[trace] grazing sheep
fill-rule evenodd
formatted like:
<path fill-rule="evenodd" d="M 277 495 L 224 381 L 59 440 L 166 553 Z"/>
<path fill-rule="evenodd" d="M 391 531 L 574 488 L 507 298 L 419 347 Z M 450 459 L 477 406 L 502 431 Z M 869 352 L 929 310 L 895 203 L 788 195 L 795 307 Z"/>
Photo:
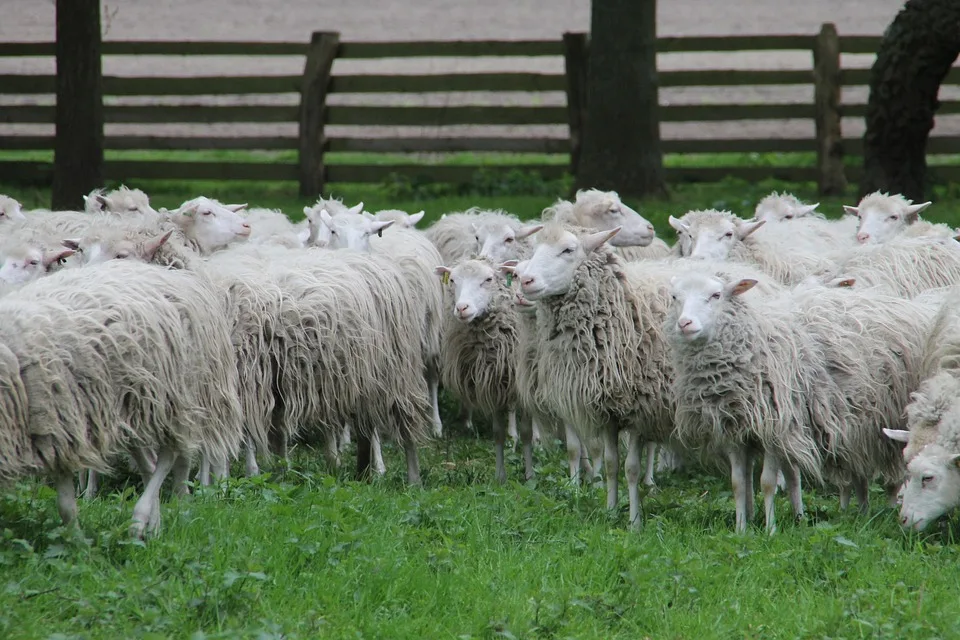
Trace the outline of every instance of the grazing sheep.
<path fill-rule="evenodd" d="M 723 261 L 729 260 L 754 265 L 785 285 L 797 284 L 809 276 L 830 271 L 836 266 L 832 260 L 824 256 L 826 238 L 804 233 L 807 228 L 782 225 L 773 225 L 757 233 L 766 223 L 762 221 L 748 222 L 727 211 L 704 210 L 688 212 L 679 220 L 671 216 L 668 221 L 679 234 L 675 252 L 682 256 Z"/>
<path fill-rule="evenodd" d="M 776 531 L 774 505 L 778 471 L 783 470 L 792 507 L 798 518 L 803 512 L 800 471 L 817 481 L 822 478 L 824 442 L 836 441 L 849 414 L 842 393 L 830 380 L 827 360 L 820 346 L 792 312 L 768 296 L 750 292 L 758 282 L 752 278 L 732 278 L 720 271 L 707 273 L 692 271 L 673 280 L 671 294 L 674 300 L 665 327 L 670 343 L 670 360 L 676 373 L 672 387 L 676 400 L 676 430 L 678 438 L 689 446 L 725 452 L 729 458 L 736 508 L 736 531 L 742 532 L 753 515 L 752 457 L 761 452 L 764 458 L 761 486 L 764 497 L 767 531 Z"/>
<path fill-rule="evenodd" d="M 25 219 L 21 205 L 17 200 L 5 195 L 0 195 L 0 224 L 12 220 L 20 220 Z"/>
<path fill-rule="evenodd" d="M 482 412 L 491 418 L 495 443 L 497 481 L 504 483 L 507 479 L 504 460 L 507 415 L 517 404 L 518 311 L 514 305 L 512 288 L 493 262 L 484 257 L 461 262 L 453 267 L 437 266 L 436 273 L 453 288 L 452 302 L 447 311 L 441 360 L 443 383 L 470 409 Z M 525 480 L 533 478 L 532 430 L 527 420 L 520 419 L 525 467 Z"/>
<path fill-rule="evenodd" d="M 884 243 L 913 226 L 912 235 L 940 235 L 944 233 L 951 239 L 957 233 L 945 225 L 936 225 L 920 220 L 919 213 L 931 205 L 930 201 L 918 204 L 914 204 L 909 200 L 898 194 L 891 195 L 877 191 L 863 197 L 857 206 L 844 205 L 845 211 L 857 217 L 859 221 L 856 236 L 857 241 L 862 244 L 873 243 Z"/>
<path fill-rule="evenodd" d="M 77 514 L 73 474 L 84 467 L 108 472 L 112 459 L 126 450 L 139 462 L 146 486 L 134 509 L 132 533 L 138 536 L 156 529 L 160 524 L 159 491 L 164 479 L 179 458 L 189 459 L 195 450 L 223 462 L 238 451 L 241 436 L 236 369 L 219 293 L 202 276 L 128 261 L 115 261 L 90 269 L 69 269 L 32 283 L 0 299 L 0 376 L 4 381 L 1 437 L 6 441 L 0 457 L 0 476 L 10 479 L 29 473 L 45 472 L 55 475 L 60 513 L 66 523 L 73 521 Z M 143 451 L 157 450 L 156 465 L 152 473 Z"/>

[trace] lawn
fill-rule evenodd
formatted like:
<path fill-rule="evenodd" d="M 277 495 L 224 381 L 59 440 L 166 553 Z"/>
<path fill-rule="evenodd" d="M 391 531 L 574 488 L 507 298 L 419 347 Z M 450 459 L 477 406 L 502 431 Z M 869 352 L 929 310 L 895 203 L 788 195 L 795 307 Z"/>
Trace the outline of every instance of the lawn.
<path fill-rule="evenodd" d="M 960 552 L 954 528 L 945 524 L 923 536 L 905 535 L 877 489 L 869 518 L 839 511 L 836 494 L 808 486 L 805 491 L 807 521 L 793 524 L 785 499 L 778 504 L 779 532 L 771 538 L 762 533 L 762 512 L 744 537 L 733 533 L 734 509 L 727 478 L 692 469 L 658 476 L 659 491 L 645 497 L 643 530 L 631 533 L 627 527 L 625 491 L 621 483 L 621 510 L 606 512 L 603 486 L 571 487 L 560 443 L 550 437 L 537 452 L 536 480 L 523 484 L 520 454 L 508 455 L 510 483 L 502 487 L 493 482 L 493 447 L 482 423 L 480 436 L 464 432 L 456 422 L 456 407 L 443 398 L 448 437 L 422 448 L 423 488 L 404 486 L 402 452 L 386 444 L 387 476 L 370 482 L 354 482 L 347 469 L 330 476 L 319 452 L 303 444 L 294 450 L 293 467 L 251 479 L 237 477 L 185 499 L 164 501 L 162 534 L 144 544 L 128 540 L 126 530 L 137 488 L 125 474 L 107 482 L 101 498 L 80 504 L 80 531 L 59 528 L 54 492 L 43 480 L 24 480 L 0 492 L 0 638 L 943 638 L 960 637 Z M 331 194 L 374 210 L 386 207 L 428 212 L 427 220 L 474 205 L 504 209 L 531 218 L 562 193 L 480 195 L 468 192 L 432 197 L 430 190 L 389 185 L 332 185 Z M 668 199 L 632 203 L 650 219 L 664 238 L 673 240 L 666 218 L 693 208 L 718 207 L 749 216 L 759 198 L 773 190 L 788 190 L 808 201 L 818 201 L 814 184 L 727 182 L 674 186 Z M 307 201 L 296 196 L 296 185 L 244 183 L 141 183 L 156 205 L 171 207 L 199 193 L 227 201 L 282 209 L 297 219 Z M 960 225 L 960 199 L 955 186 L 938 187 L 925 217 Z M 0 185 L 0 192 L 18 197 L 28 206 L 48 206 L 49 192 Z M 834 216 L 855 199 L 854 186 L 844 198 L 820 198 L 822 210 Z"/>

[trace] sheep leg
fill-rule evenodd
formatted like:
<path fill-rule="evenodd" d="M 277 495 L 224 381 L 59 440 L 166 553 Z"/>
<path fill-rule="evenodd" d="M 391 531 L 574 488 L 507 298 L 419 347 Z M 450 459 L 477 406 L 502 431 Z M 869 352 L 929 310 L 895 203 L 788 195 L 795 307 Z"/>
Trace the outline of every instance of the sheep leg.
<path fill-rule="evenodd" d="M 428 377 L 428 381 L 433 414 L 432 419 L 433 424 L 432 426 L 433 436 L 438 439 L 442 437 L 443 433 L 442 429 L 443 427 L 439 411 L 438 388 L 439 383 L 435 374 Z"/>
<path fill-rule="evenodd" d="M 802 496 L 801 479 L 800 469 L 796 465 L 788 464 L 783 470 L 784 478 L 786 486 L 786 490 L 796 521 L 802 520 L 804 515 L 804 509 Z"/>
<path fill-rule="evenodd" d="M 251 477 L 259 475 L 260 472 L 256 457 L 256 447 L 251 437 L 247 437 L 245 443 L 245 473 L 247 477 Z"/>
<path fill-rule="evenodd" d="M 417 446 L 414 442 L 405 440 L 403 444 L 407 466 L 407 480 L 409 485 L 421 485 L 421 479 Z"/>
<path fill-rule="evenodd" d="M 532 417 L 531 422 L 531 439 L 533 444 L 537 446 L 541 445 L 543 441 L 540 426 L 539 421 Z"/>
<path fill-rule="evenodd" d="M 625 472 L 628 486 L 629 504 L 629 512 L 630 516 L 629 523 L 630 528 L 636 530 L 640 528 L 640 503 L 639 484 L 641 472 L 641 455 L 642 441 L 639 434 L 631 431 L 629 435 L 627 456 L 625 462 Z"/>
<path fill-rule="evenodd" d="M 349 423 L 344 425 L 341 431 L 339 444 L 338 446 L 339 452 L 343 452 L 347 448 L 351 442 L 351 426 Z"/>
<path fill-rule="evenodd" d="M 579 437 L 569 424 L 565 426 L 565 434 L 566 446 L 570 478 L 572 482 L 579 483 L 580 479 L 581 455 L 581 443 Z"/>
<path fill-rule="evenodd" d="M 58 472 L 55 482 L 57 495 L 57 503 L 59 514 L 65 526 L 76 524 L 78 512 L 74 474 L 70 472 Z"/>
<path fill-rule="evenodd" d="M 507 420 L 507 437 L 511 439 L 511 449 L 514 450 L 519 439 L 517 427 L 516 411 L 514 408 L 509 410 Z"/>
<path fill-rule="evenodd" d="M 736 519 L 735 532 L 744 534 L 748 522 L 747 507 L 747 499 L 750 492 L 747 491 L 748 461 L 748 455 L 745 449 L 739 448 L 730 451 L 728 455 L 731 468 L 731 484 L 735 502 Z"/>
<path fill-rule="evenodd" d="M 656 472 L 674 471 L 682 469 L 683 465 L 683 461 L 680 455 L 672 447 L 660 445 L 656 463 Z"/>
<path fill-rule="evenodd" d="M 211 483 L 211 468 L 210 461 L 207 455 L 201 455 L 200 468 L 198 474 L 198 480 L 201 486 L 209 486 Z"/>
<path fill-rule="evenodd" d="M 496 478 L 498 483 L 503 484 L 507 481 L 504 458 L 504 453 L 506 433 L 504 426 L 503 416 L 495 413 L 492 417 L 492 426 L 495 448 L 496 470 Z"/>
<path fill-rule="evenodd" d="M 81 472 L 81 483 L 82 497 L 86 500 L 91 500 L 95 498 L 98 491 L 99 481 L 99 473 L 93 469 L 89 469 Z"/>
<path fill-rule="evenodd" d="M 147 484 L 155 471 L 155 457 L 151 460 L 152 451 L 146 448 L 134 447 L 129 452 L 141 476 L 144 486 Z"/>
<path fill-rule="evenodd" d="M 461 405 L 460 417 L 464 425 L 465 429 L 474 433 L 474 435 L 477 435 L 473 424 L 472 414 L 472 410 L 468 408 Z"/>
<path fill-rule="evenodd" d="M 341 462 L 340 454 L 341 450 L 338 445 L 336 434 L 337 433 L 333 432 L 327 435 L 325 442 L 324 456 L 330 472 L 335 473 L 337 469 L 339 469 Z"/>
<path fill-rule="evenodd" d="M 601 478 L 604 462 L 604 438 L 595 436 L 589 436 L 584 440 L 582 440 L 583 452 L 582 462 L 584 465 L 584 470 L 592 480 Z"/>
<path fill-rule="evenodd" d="M 373 469 L 376 474 L 381 476 L 385 475 L 385 464 L 383 460 L 381 442 L 379 431 L 378 429 L 374 428 L 372 432 L 370 440 L 373 463 Z"/>
<path fill-rule="evenodd" d="M 645 444 L 646 464 L 645 473 L 643 479 L 643 484 L 648 487 L 655 487 L 654 473 L 655 469 L 658 444 L 655 442 L 648 442 Z"/>
<path fill-rule="evenodd" d="M 854 487 L 853 487 L 859 506 L 859 510 L 862 515 L 868 515 L 870 510 L 869 501 L 869 483 L 867 479 L 862 477 L 859 477 L 854 479 Z"/>
<path fill-rule="evenodd" d="M 761 474 L 761 489 L 764 499 L 764 506 L 766 527 L 767 533 L 771 535 L 775 533 L 776 529 L 775 514 L 775 498 L 778 488 L 778 483 L 777 479 L 780 468 L 779 460 L 771 453 L 765 451 L 763 466 Z"/>
<path fill-rule="evenodd" d="M 190 458 L 185 455 L 179 455 L 175 462 L 172 471 L 173 494 L 179 497 L 189 495 L 190 492 L 187 483 L 189 479 L 189 474 L 192 466 Z"/>
<path fill-rule="evenodd" d="M 851 489 L 849 485 L 845 484 L 841 484 L 839 488 L 839 505 L 841 510 L 844 511 L 848 509 L 851 497 Z"/>
<path fill-rule="evenodd" d="M 534 477 L 533 452 L 533 421 L 522 421 L 519 427 L 521 440 L 523 445 L 524 469 L 525 474 L 524 477 L 527 482 Z"/>
<path fill-rule="evenodd" d="M 604 442 L 604 463 L 606 467 L 607 501 L 607 509 L 612 510 L 616 509 L 618 501 L 619 448 L 618 431 L 616 426 L 609 425 L 603 430 Z"/>
<path fill-rule="evenodd" d="M 157 530 L 160 524 L 159 495 L 160 488 L 175 463 L 177 455 L 172 449 L 165 447 L 158 452 L 155 470 L 147 484 L 142 495 L 135 505 L 133 515 L 133 523 L 130 528 L 130 535 L 141 539 L 146 532 L 153 532 Z"/>

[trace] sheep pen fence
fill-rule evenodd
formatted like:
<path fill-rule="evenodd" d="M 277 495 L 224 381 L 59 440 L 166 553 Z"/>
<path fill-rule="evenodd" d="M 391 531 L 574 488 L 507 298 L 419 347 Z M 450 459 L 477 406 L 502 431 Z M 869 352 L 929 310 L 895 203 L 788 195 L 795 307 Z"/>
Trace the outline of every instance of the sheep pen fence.
<path fill-rule="evenodd" d="M 328 183 L 377 183 L 395 176 L 434 182 L 469 182 L 477 170 L 536 172 L 546 180 L 576 173 L 585 105 L 587 34 L 569 33 L 554 41 L 341 42 L 337 32 L 314 32 L 310 42 L 239 42 L 105 41 L 102 46 L 106 160 L 103 173 L 107 180 L 261 180 L 298 182 L 301 195 L 317 196 Z M 860 176 L 861 135 L 870 63 L 881 39 L 874 36 L 840 36 L 829 22 L 815 35 L 664 37 L 657 39 L 663 153 L 694 158 L 692 162 L 666 164 L 667 181 L 710 181 L 728 177 L 817 182 L 823 192 L 836 189 Z M 51 181 L 55 110 L 54 43 L 41 42 L 0 44 L 0 183 L 45 183 Z M 926 149 L 932 155 L 960 154 L 960 127 L 936 127 Z M 960 114 L 960 99 L 944 99 L 960 82 L 960 72 L 954 68 L 944 82 L 937 118 Z M 222 73 L 278 58 L 297 73 L 248 74 Z M 732 154 L 785 154 L 786 162 L 766 165 L 723 160 Z M 930 167 L 935 180 L 960 181 L 960 164 L 948 160 Z M 413 73 L 382 72 L 386 60 L 413 60 Z M 218 60 L 220 73 L 204 73 L 204 60 Z M 727 56 L 748 68 L 717 68 Z M 129 62 L 121 74 L 111 71 L 114 59 Z M 467 62 L 450 71 L 442 63 L 454 59 Z M 455 154 L 467 154 L 461 163 L 440 161 Z M 844 69 L 847 56 L 867 63 Z M 783 55 L 793 56 L 788 69 L 776 64 Z M 716 157 L 698 165 L 699 154 Z M 495 154 L 496 163 L 476 161 Z"/>

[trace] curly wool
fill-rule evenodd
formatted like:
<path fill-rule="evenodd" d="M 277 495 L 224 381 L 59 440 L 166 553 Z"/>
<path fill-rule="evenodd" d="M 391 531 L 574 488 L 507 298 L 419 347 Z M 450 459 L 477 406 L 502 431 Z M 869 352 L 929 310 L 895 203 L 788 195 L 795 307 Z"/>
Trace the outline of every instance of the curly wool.
<path fill-rule="evenodd" d="M 796 465 L 813 481 L 822 481 L 824 452 L 830 442 L 835 442 L 848 416 L 843 394 L 829 381 L 828 364 L 822 349 L 793 314 L 775 299 L 751 292 L 724 300 L 722 310 L 716 318 L 712 336 L 706 340 L 689 341 L 680 335 L 677 323 L 679 310 L 675 304 L 666 320 L 672 366 L 676 372 L 672 387 L 676 402 L 676 436 L 687 446 L 722 450 L 732 444 L 746 445 L 774 453 L 783 460 Z M 734 280 L 721 271 L 716 276 L 728 284 Z"/>
<path fill-rule="evenodd" d="M 517 403 L 517 359 L 519 314 L 513 303 L 513 292 L 503 279 L 498 278 L 496 291 L 485 313 L 469 322 L 457 320 L 451 312 L 445 313 L 445 338 L 442 351 L 441 379 L 445 387 L 459 398 L 470 408 L 488 415 L 501 415 Z M 496 270 L 496 265 L 485 259 L 463 261 L 458 268 L 468 273 L 480 264 L 486 264 Z"/>
<path fill-rule="evenodd" d="M 456 264 L 462 260 L 475 256 L 479 250 L 473 225 L 479 225 L 491 222 L 502 222 L 510 225 L 517 229 L 521 226 L 519 219 L 500 210 L 485 210 L 474 207 L 462 212 L 454 212 L 446 214 L 425 229 L 424 234 L 437 249 L 441 257 L 441 263 L 445 265 Z"/>
<path fill-rule="evenodd" d="M 305 241 L 309 235 L 308 225 L 304 222 L 294 224 L 283 211 L 258 208 L 254 208 L 244 211 L 244 218 L 251 226 L 252 230 L 248 242 L 252 244 L 270 244 L 292 248 L 301 248 L 305 246 Z"/>
<path fill-rule="evenodd" d="M 215 460 L 226 460 L 237 454 L 242 436 L 235 364 L 219 294 L 209 283 L 193 274 L 120 260 L 88 269 L 65 270 L 24 287 L 0 299 L 0 343 L 4 344 L 2 365 L 6 399 L 26 404 L 3 407 L 0 431 L 13 445 L 0 451 L 0 477 L 11 478 L 29 471 L 76 471 L 87 467 L 107 472 L 113 457 L 133 447 L 170 447 L 184 456 L 198 449 Z"/>
<path fill-rule="evenodd" d="M 912 297 L 931 289 L 950 286 L 960 282 L 960 251 L 958 247 L 916 238 L 906 237 L 902 235 L 881 244 L 861 245 L 851 250 L 845 260 L 840 261 L 834 271 L 838 275 L 856 278 L 858 284 L 864 286 L 885 286 L 898 295 L 906 297 Z"/>

